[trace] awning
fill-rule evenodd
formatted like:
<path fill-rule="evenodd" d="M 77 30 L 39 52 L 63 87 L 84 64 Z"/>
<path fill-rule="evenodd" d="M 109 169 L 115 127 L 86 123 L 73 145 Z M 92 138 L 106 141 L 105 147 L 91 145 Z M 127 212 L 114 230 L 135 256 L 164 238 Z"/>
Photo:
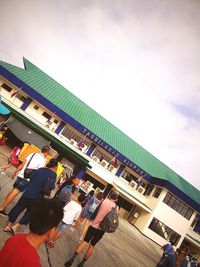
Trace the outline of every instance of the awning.
<path fill-rule="evenodd" d="M 30 130 L 30 128 L 26 126 L 21 122 L 12 116 L 12 118 L 7 121 L 6 124 L 13 133 L 17 138 L 24 142 L 28 142 L 33 144 L 39 148 L 42 149 L 42 147 L 49 144 L 49 141 L 45 139 L 45 138 L 38 134 L 34 131 Z"/>
<path fill-rule="evenodd" d="M 143 203 L 138 199 L 133 196 L 134 195 L 129 194 L 129 192 L 125 191 L 123 188 L 118 185 L 114 183 L 113 182 L 113 187 L 120 193 L 123 195 L 133 203 L 137 205 L 142 209 L 150 213 L 152 213 L 152 211 L 147 205 Z"/>
<path fill-rule="evenodd" d="M 31 130 L 38 134 L 45 139 L 57 145 L 63 152 L 68 153 L 86 167 L 92 168 L 91 167 L 89 164 L 88 160 L 87 160 L 77 153 L 70 148 L 61 141 L 54 136 L 46 130 L 41 127 L 40 127 L 37 125 L 35 123 L 13 108 L 14 107 L 9 106 L 10 111 L 13 116 L 18 120 L 27 126 L 29 128 L 30 132 Z"/>
<path fill-rule="evenodd" d="M 0 97 L 0 114 L 4 115 L 8 115 L 10 112 L 10 110 L 5 107 L 2 103 L 1 100 L 1 95 Z"/>

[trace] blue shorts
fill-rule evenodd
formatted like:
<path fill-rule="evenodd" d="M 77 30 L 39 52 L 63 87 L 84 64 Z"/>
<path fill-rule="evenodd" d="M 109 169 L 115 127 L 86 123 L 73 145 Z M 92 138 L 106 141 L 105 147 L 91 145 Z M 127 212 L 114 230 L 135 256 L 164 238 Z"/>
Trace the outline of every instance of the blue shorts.
<path fill-rule="evenodd" d="M 62 222 L 58 225 L 57 230 L 63 233 L 64 231 L 70 227 L 70 224 L 67 224 L 63 222 Z"/>
<path fill-rule="evenodd" d="M 92 213 L 89 212 L 89 208 L 83 208 L 81 213 L 81 217 L 84 218 L 85 218 L 91 221 L 91 219 Z"/>
<path fill-rule="evenodd" d="M 23 192 L 28 184 L 29 182 L 30 181 L 24 178 L 18 177 L 17 178 L 14 184 L 13 183 L 13 187 L 17 189 L 21 192 Z"/>

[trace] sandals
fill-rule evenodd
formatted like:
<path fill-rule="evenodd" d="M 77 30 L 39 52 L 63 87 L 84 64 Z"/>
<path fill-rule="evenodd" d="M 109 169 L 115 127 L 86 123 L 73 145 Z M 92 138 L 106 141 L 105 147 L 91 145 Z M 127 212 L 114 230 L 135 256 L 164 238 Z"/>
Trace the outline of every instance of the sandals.
<path fill-rule="evenodd" d="M 3 231 L 7 233 L 9 233 L 13 235 L 15 235 L 15 230 L 11 227 L 10 229 L 8 226 L 4 228 Z"/>
<path fill-rule="evenodd" d="M 7 227 L 6 227 L 2 230 L 7 233 L 12 233 L 11 230 L 12 232 L 11 228 Z"/>

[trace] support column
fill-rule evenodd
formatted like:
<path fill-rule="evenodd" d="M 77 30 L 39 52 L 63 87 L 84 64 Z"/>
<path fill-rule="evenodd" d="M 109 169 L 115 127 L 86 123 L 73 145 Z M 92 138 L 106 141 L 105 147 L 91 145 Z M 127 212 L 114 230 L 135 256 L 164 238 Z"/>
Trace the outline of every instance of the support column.
<path fill-rule="evenodd" d="M 20 108 L 21 109 L 24 111 L 25 111 L 32 101 L 33 100 L 29 97 L 27 97 L 25 101 Z"/>
<path fill-rule="evenodd" d="M 108 184 L 104 190 L 103 193 L 105 199 L 109 194 L 111 191 L 113 187 L 111 184 Z"/>
<path fill-rule="evenodd" d="M 91 156 L 91 155 L 95 149 L 96 147 L 95 143 L 94 145 L 93 143 L 89 148 L 86 154 L 86 155 Z"/>
<path fill-rule="evenodd" d="M 120 166 L 115 175 L 119 177 L 122 173 L 125 168 L 125 166 L 124 165 L 120 165 Z"/>
<path fill-rule="evenodd" d="M 62 121 L 59 125 L 55 131 L 56 134 L 58 134 L 62 131 L 66 124 Z"/>

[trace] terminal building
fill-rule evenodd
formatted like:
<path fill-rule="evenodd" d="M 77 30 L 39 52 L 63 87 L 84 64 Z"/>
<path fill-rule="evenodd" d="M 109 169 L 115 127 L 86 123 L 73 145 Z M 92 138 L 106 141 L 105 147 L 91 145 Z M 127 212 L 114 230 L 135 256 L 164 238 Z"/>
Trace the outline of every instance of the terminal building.
<path fill-rule="evenodd" d="M 0 120 L 4 120 L 9 129 L 18 139 L 32 143 L 40 148 L 47 143 L 59 153 L 59 160 L 68 168 L 69 174 L 73 173 L 85 180 L 89 181 L 95 190 L 102 190 L 106 196 L 112 190 L 117 190 L 119 194 L 119 215 L 127 220 L 136 227 L 145 235 L 160 245 L 170 242 L 175 242 L 177 248 L 182 245 L 189 246 L 192 253 L 200 256 L 200 191 L 151 154 L 78 98 L 31 62 L 24 58 L 24 69 L 0 60 L 0 82 L 1 102 L 10 110 L 11 116 L 6 118 L 0 113 Z"/>

